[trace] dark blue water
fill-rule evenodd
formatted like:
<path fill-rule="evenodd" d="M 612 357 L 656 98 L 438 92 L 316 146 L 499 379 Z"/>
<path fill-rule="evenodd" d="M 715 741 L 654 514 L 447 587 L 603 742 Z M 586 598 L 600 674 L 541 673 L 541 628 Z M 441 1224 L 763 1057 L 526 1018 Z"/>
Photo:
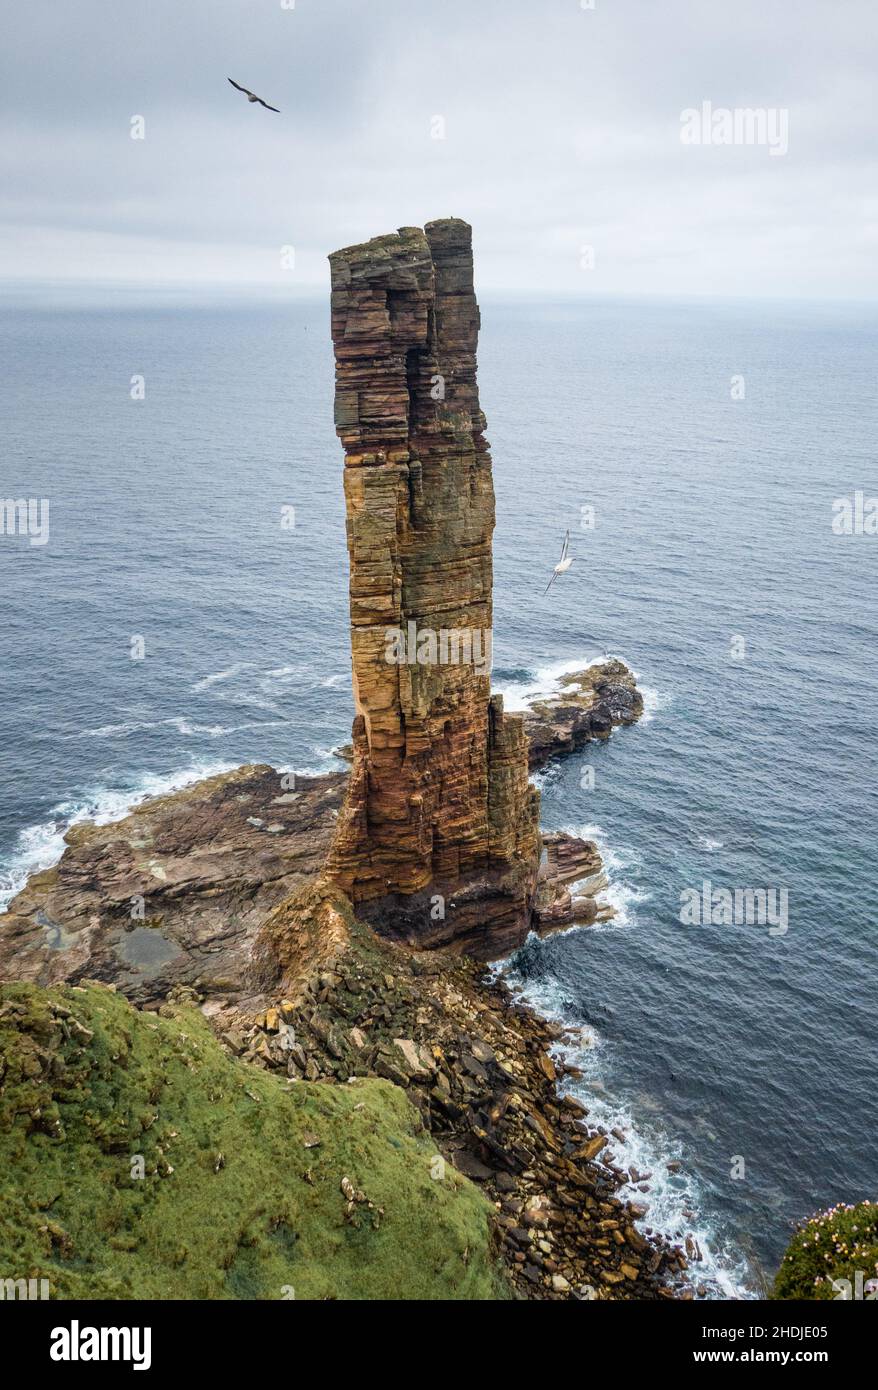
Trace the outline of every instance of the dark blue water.
<path fill-rule="evenodd" d="M 615 923 L 530 946 L 515 969 L 538 1002 L 584 1028 L 582 1090 L 596 1117 L 622 1124 L 629 1137 L 618 1158 L 652 1170 L 649 1219 L 669 1230 L 694 1227 L 708 1248 L 707 1270 L 735 1288 L 751 1255 L 773 1269 L 794 1220 L 827 1203 L 877 1197 L 878 947 L 872 877 L 878 689 L 878 537 L 833 534 L 832 500 L 877 489 L 878 316 L 855 308 L 582 303 L 568 306 L 484 302 L 479 375 L 495 462 L 495 684 L 515 695 L 607 649 L 629 660 L 647 691 L 649 718 L 545 776 L 543 824 L 597 834 L 611 870 Z M 52 531 L 46 548 L 0 536 L 3 782 L 0 791 L 0 861 L 9 893 L 29 867 L 52 860 L 71 817 L 119 814 L 131 797 L 213 768 L 256 759 L 298 769 L 325 767 L 351 724 L 341 454 L 332 431 L 332 364 L 324 302 L 281 308 L 7 314 L 0 324 L 5 494 L 50 498 Z M 789 927 L 680 925 L 680 893 L 708 879 L 716 886 L 789 890 Z M 541 593 L 567 527 L 576 561 L 545 599 Z M 146 376 L 146 400 L 129 399 L 132 374 Z M 595 507 L 595 529 L 581 530 L 582 507 Z M 731 399 L 734 375 L 744 376 L 746 399 Z M 145 639 L 145 659 L 130 659 L 133 636 Z M 293 506 L 297 525 L 283 529 L 281 508 Z M 667 1157 L 684 1161 L 680 1175 L 664 1172 Z"/>

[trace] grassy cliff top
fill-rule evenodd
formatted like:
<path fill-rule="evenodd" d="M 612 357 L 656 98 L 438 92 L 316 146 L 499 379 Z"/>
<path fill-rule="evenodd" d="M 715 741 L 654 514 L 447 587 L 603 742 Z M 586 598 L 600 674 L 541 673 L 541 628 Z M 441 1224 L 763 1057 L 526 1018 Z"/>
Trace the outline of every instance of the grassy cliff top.
<path fill-rule="evenodd" d="M 833 1300 L 838 1298 L 859 1299 L 872 1296 L 878 1283 L 878 1204 L 867 1201 L 854 1205 L 842 1204 L 816 1214 L 800 1226 L 790 1243 L 775 1280 L 774 1297 L 780 1299 L 804 1299 Z"/>
<path fill-rule="evenodd" d="M 40 988 L 15 984 L 0 987 L 0 1277 L 49 1279 L 53 1298 L 236 1299 L 491 1299 L 511 1296 L 490 1245 L 488 1204 L 468 1181 L 438 1159 L 415 1110 L 401 1090 L 383 1080 L 361 1079 L 339 1086 L 285 1080 L 227 1055 L 197 1008 L 165 1004 L 161 1016 L 137 1011 L 121 996 L 102 986 Z"/>

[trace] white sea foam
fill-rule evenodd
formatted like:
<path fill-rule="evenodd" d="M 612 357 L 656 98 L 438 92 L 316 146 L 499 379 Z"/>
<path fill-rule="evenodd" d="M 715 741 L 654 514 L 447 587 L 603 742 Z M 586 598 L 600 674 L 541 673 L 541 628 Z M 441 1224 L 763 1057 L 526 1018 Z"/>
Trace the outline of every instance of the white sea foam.
<path fill-rule="evenodd" d="M 109 724 L 94 728 L 85 728 L 76 737 L 96 737 L 107 738 L 127 735 L 137 731 L 158 727 L 158 721 L 132 721 L 115 724 Z"/>
<path fill-rule="evenodd" d="M 283 666 L 269 669 L 265 674 L 266 678 L 276 679 L 288 677 L 300 673 L 302 667 L 294 665 Z"/>
<path fill-rule="evenodd" d="M 711 852 L 724 848 L 724 841 L 705 836 L 698 835 L 697 840 L 698 846 L 706 851 Z"/>
<path fill-rule="evenodd" d="M 709 1221 L 699 1214 L 696 1187 L 686 1172 L 686 1156 L 674 1149 L 657 1120 L 649 1119 L 650 1098 L 613 1095 L 610 1081 L 611 1047 L 593 1026 L 572 1021 L 566 1006 L 568 993 L 557 978 L 547 974 L 535 980 L 520 974 L 514 958 L 502 972 L 525 1001 L 540 1014 L 570 1030 L 552 1050 L 559 1059 L 583 1072 L 582 1077 L 566 1082 L 561 1088 L 588 1108 L 588 1126 L 605 1131 L 611 1137 L 605 1153 L 614 1166 L 629 1175 L 619 1195 L 648 1209 L 637 1225 L 649 1228 L 680 1244 L 688 1234 L 697 1242 L 702 1258 L 690 1264 L 689 1276 L 696 1287 L 703 1285 L 708 1296 L 720 1299 L 754 1297 L 745 1259 L 718 1238 Z M 524 949 L 531 955 L 542 950 L 544 943 L 532 936 Z M 683 1165 L 679 1173 L 668 1172 L 667 1163 L 675 1159 Z M 611 1134 L 614 1128 L 624 1136 L 621 1140 Z"/>
<path fill-rule="evenodd" d="M 0 914 L 5 913 L 11 901 L 22 888 L 31 874 L 50 868 L 59 860 L 65 848 L 64 835 L 74 825 L 87 820 L 102 825 L 121 819 L 136 805 L 150 798 L 171 793 L 204 778 L 235 769 L 236 763 L 199 761 L 170 775 L 145 774 L 135 787 L 125 790 L 98 788 L 54 806 L 45 821 L 22 830 L 13 849 L 0 865 Z"/>
<path fill-rule="evenodd" d="M 170 774 L 146 774 L 130 789 L 96 788 L 54 806 L 45 821 L 23 829 L 11 851 L 0 861 L 0 915 L 6 913 L 10 902 L 21 890 L 31 874 L 50 868 L 61 858 L 65 848 L 64 834 L 74 825 L 84 821 L 104 825 L 123 818 L 137 805 L 150 798 L 169 794 L 200 780 L 233 770 L 241 764 L 237 761 L 220 761 L 196 759 L 187 767 Z M 347 764 L 335 755 L 332 749 L 314 745 L 311 750 L 318 762 L 306 767 L 278 767 L 279 772 L 291 772 L 304 777 L 313 777 L 339 770 Z M 199 726 L 190 726 L 184 718 L 147 723 L 107 726 L 102 730 L 88 730 L 83 733 L 106 736 L 134 729 L 173 724 L 188 734 Z M 289 722 L 280 720 L 234 726 L 221 732 L 264 727 Z"/>
<path fill-rule="evenodd" d="M 613 658 L 614 653 L 606 652 L 594 656 L 567 659 L 538 668 L 533 675 L 524 680 L 514 680 L 492 683 L 493 692 L 503 695 L 505 709 L 511 712 L 525 710 L 535 701 L 559 693 L 561 680 L 564 676 L 591 668 Z"/>
<path fill-rule="evenodd" d="M 602 896 L 604 901 L 613 908 L 614 916 L 607 921 L 596 923 L 593 928 L 598 931 L 615 930 L 631 926 L 635 921 L 637 908 L 649 899 L 651 895 L 622 879 L 612 880 Z"/>
<path fill-rule="evenodd" d="M 235 676 L 245 669 L 253 667 L 255 663 L 249 662 L 238 662 L 225 669 L 202 678 L 191 686 L 192 691 L 200 692 Z"/>
<path fill-rule="evenodd" d="M 652 722 L 656 714 L 668 708 L 672 701 L 672 696 L 667 692 L 659 691 L 652 687 L 638 684 L 643 697 L 644 707 L 639 723 L 644 724 Z"/>
<path fill-rule="evenodd" d="M 78 737 L 110 738 L 125 737 L 134 732 L 147 731 L 164 727 L 172 727 L 185 736 L 202 736 L 214 738 L 242 731 L 272 727 L 278 727 L 287 723 L 287 719 L 278 719 L 266 721 L 252 721 L 234 725 L 202 724 L 185 716 L 176 716 L 156 721 L 131 721 L 126 723 L 112 724 L 82 730 Z"/>
<path fill-rule="evenodd" d="M 637 858 L 633 853 L 612 845 L 602 827 L 596 823 L 569 823 L 560 828 L 562 832 L 585 840 L 594 841 L 601 855 L 605 872 L 608 876 L 619 871 Z"/>
<path fill-rule="evenodd" d="M 350 765 L 347 759 L 341 757 L 336 750 L 338 746 L 330 747 L 319 745 L 311 745 L 309 750 L 320 759 L 318 770 L 312 771 L 311 775 L 319 775 L 331 771 L 338 771 L 340 767 L 349 767 Z"/>
<path fill-rule="evenodd" d="M 257 669 L 257 663 L 250 661 L 242 661 L 203 678 L 191 686 L 192 691 L 198 693 L 210 692 L 213 698 L 223 703 L 241 706 L 252 706 L 280 717 L 285 712 L 272 702 L 274 697 L 283 695 L 294 677 L 301 677 L 304 669 L 301 665 L 289 665 L 263 670 Z"/>
<path fill-rule="evenodd" d="M 610 885 L 597 896 L 597 903 L 611 906 L 614 910 L 614 916 L 606 922 L 596 923 L 587 930 L 596 931 L 624 928 L 635 924 L 637 906 L 650 900 L 651 895 L 630 879 L 629 874 L 639 868 L 639 856 L 632 850 L 611 845 L 603 829 L 597 824 L 590 823 L 583 825 L 567 825 L 563 827 L 563 832 L 587 840 L 594 841 L 600 853 L 604 870 Z M 571 885 L 571 891 L 575 892 L 576 885 Z"/>
<path fill-rule="evenodd" d="M 295 766 L 291 764 L 277 765 L 276 770 L 282 774 L 291 774 L 302 777 L 313 778 L 348 770 L 350 765 L 347 759 L 340 757 L 332 748 L 315 745 L 311 745 L 309 751 L 318 760 L 314 763 L 304 766 Z"/>
<path fill-rule="evenodd" d="M 492 689 L 503 696 L 505 709 L 511 712 L 525 711 L 537 700 L 549 698 L 561 694 L 561 682 L 565 676 L 601 665 L 608 660 L 625 660 L 619 654 L 611 651 L 605 651 L 599 655 L 567 659 L 539 668 L 525 679 L 500 681 L 493 684 Z M 652 721 L 658 712 L 665 710 L 671 704 L 672 698 L 669 693 L 640 684 L 638 673 L 631 670 L 643 697 L 644 707 L 640 722 L 644 724 Z"/>
<path fill-rule="evenodd" d="M 584 1074 L 562 1088 L 588 1108 L 588 1124 L 611 1135 L 607 1153 L 609 1160 L 629 1177 L 620 1195 L 648 1209 L 638 1223 L 682 1244 L 689 1235 L 697 1242 L 702 1258 L 692 1262 L 689 1273 L 694 1287 L 704 1285 L 708 1297 L 717 1298 L 754 1297 L 746 1260 L 715 1232 L 709 1220 L 700 1213 L 696 1185 L 687 1172 L 686 1155 L 676 1150 L 662 1130 L 660 1105 L 647 1095 L 625 1097 L 612 1091 L 612 1048 L 593 1025 L 571 1018 L 568 987 L 551 971 L 539 968 L 539 955 L 552 949 L 548 942 L 531 935 L 521 955 L 496 968 L 537 1012 L 571 1030 L 553 1049 L 558 1057 Z M 597 900 L 614 906 L 615 916 L 608 922 L 581 929 L 586 932 L 631 929 L 638 926 L 638 910 L 651 896 L 636 883 L 641 860 L 634 849 L 611 844 L 601 826 L 591 823 L 563 826 L 565 832 L 596 842 L 610 886 Z M 666 1164 L 676 1159 L 683 1165 L 679 1173 L 670 1173 Z M 610 1134 L 615 1128 L 623 1135 L 622 1141 Z"/>

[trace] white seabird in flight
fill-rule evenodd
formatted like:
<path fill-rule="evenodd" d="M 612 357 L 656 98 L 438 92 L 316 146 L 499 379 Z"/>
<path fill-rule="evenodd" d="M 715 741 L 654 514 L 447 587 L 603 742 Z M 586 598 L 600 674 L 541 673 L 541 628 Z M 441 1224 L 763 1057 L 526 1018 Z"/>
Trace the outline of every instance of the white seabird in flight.
<path fill-rule="evenodd" d="M 230 77 L 227 79 L 234 88 L 246 95 L 249 103 L 258 103 L 262 105 L 267 109 L 280 114 L 279 109 L 269 105 L 261 98 L 235 82 Z"/>
<path fill-rule="evenodd" d="M 559 562 L 555 565 L 550 579 L 544 592 L 544 596 L 559 575 L 567 571 L 573 563 L 575 557 L 568 555 L 569 543 L 569 529 L 565 535 Z"/>

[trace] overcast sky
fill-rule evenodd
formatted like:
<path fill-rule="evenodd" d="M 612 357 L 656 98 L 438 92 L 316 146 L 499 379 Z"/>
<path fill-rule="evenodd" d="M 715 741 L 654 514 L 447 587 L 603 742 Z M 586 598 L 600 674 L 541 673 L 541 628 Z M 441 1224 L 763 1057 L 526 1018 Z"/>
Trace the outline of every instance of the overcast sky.
<path fill-rule="evenodd" d="M 143 0 L 4 0 L 0 95 L 0 273 L 6 280 L 315 290 L 327 283 L 327 252 L 397 227 L 454 213 L 475 226 L 478 288 L 600 293 L 875 298 L 878 293 L 877 0 L 595 0 L 591 10 L 576 0 L 294 0 Z M 788 152 L 773 156 L 766 145 L 683 145 L 680 112 L 707 101 L 715 108 L 764 108 L 789 112 Z M 265 97 L 281 115 L 251 105 L 227 84 L 227 75 Z M 295 246 L 295 269 L 280 266 L 283 246 Z M 145 139 L 130 138 L 133 116 L 145 119 Z"/>

